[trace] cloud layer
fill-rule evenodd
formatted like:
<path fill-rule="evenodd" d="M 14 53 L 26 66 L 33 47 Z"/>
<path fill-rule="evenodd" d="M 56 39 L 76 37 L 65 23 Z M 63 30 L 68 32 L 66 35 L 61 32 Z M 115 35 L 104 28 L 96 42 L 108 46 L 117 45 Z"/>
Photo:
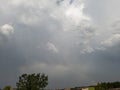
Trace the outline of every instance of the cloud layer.
<path fill-rule="evenodd" d="M 67 87 L 71 87 L 84 85 L 93 84 L 100 81 L 110 81 L 119 80 L 120 72 L 115 70 L 119 68 L 120 60 L 119 62 L 120 55 L 119 57 L 120 48 L 120 13 L 118 13 L 118 10 L 120 2 L 119 0 L 114 1 L 105 0 L 107 1 L 102 0 L 98 2 L 95 0 L 51 0 L 53 1 L 47 0 L 10 0 L 12 1 L 4 0 L 0 0 L 0 13 L 1 11 L 0 18 L 1 18 L 0 25 L 0 65 L 1 69 L 0 82 L 1 87 L 7 84 L 11 84 L 11 85 L 15 86 L 15 82 L 16 82 L 19 75 L 23 73 L 44 72 L 49 76 L 49 84 L 48 88 L 54 88 L 58 87 L 62 88 Z M 108 4 L 110 2 L 112 6 Z"/>

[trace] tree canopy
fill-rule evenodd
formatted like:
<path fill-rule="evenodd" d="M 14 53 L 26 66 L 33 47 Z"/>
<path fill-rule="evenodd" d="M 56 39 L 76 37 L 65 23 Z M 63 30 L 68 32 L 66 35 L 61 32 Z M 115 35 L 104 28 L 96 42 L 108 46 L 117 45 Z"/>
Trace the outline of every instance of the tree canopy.
<path fill-rule="evenodd" d="M 40 73 L 36 74 L 35 73 L 31 74 L 21 74 L 23 75 L 19 76 L 19 80 L 16 84 L 17 88 L 17 90 L 43 90 L 48 84 L 48 76 L 44 74 Z"/>
<path fill-rule="evenodd" d="M 98 83 L 96 86 L 96 90 L 107 90 L 113 88 L 120 88 L 120 82 L 118 81 L 114 82 L 106 82 Z"/>
<path fill-rule="evenodd" d="M 11 90 L 11 86 L 6 86 L 2 89 L 5 90 Z"/>

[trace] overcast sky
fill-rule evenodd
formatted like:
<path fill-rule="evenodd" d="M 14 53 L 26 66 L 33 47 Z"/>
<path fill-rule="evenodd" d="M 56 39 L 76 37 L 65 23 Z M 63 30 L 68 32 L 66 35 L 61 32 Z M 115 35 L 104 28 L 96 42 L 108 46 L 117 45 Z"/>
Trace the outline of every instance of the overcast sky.
<path fill-rule="evenodd" d="M 59 88 L 80 86 L 85 85 L 92 85 L 98 82 L 105 81 L 116 81 L 120 80 L 120 46 L 120 10 L 119 12 L 120 4 L 120 0 L 0 0 L 0 87 L 7 85 L 15 86 L 19 76 L 24 73 L 36 73 L 43 72 L 48 75 L 49 79 L 49 83 L 48 88 L 55 88 L 59 87 Z"/>

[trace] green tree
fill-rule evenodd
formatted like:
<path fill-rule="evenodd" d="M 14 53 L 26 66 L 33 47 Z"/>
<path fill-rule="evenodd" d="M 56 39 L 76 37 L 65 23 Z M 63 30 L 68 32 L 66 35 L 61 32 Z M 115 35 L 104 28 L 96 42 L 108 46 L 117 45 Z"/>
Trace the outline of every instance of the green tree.
<path fill-rule="evenodd" d="M 6 86 L 2 89 L 5 90 L 11 90 L 11 86 Z"/>
<path fill-rule="evenodd" d="M 107 90 L 113 88 L 119 88 L 120 86 L 120 82 L 118 81 L 116 82 L 102 82 L 97 84 L 96 86 L 96 90 Z"/>
<path fill-rule="evenodd" d="M 34 74 L 22 74 L 19 78 L 19 82 L 16 83 L 17 89 L 18 90 L 43 90 L 48 84 L 48 76 L 44 74 L 38 73 L 39 74 L 32 73 Z"/>

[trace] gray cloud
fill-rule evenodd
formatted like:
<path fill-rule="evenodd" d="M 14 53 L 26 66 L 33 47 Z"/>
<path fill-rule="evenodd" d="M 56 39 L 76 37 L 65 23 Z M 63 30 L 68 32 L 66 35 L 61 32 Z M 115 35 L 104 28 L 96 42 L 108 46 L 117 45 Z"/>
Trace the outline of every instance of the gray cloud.
<path fill-rule="evenodd" d="M 25 64 L 24 54 L 23 56 L 22 53 L 20 50 L 21 49 L 18 49 L 13 39 L 12 41 L 12 38 L 6 38 L 4 35 L 3 38 L 1 34 L 0 36 L 2 37 L 2 40 L 0 40 L 0 72 L 1 70 L 0 79 L 0 83 L 1 83 L 0 87 L 3 87 L 4 85 L 8 85 L 12 84 L 10 85 L 15 86 L 15 81 L 16 83 L 17 78 L 14 77 L 18 77 L 19 71 L 19 67 L 20 67 Z"/>
<path fill-rule="evenodd" d="M 108 6 L 107 2 L 113 3 L 113 1 L 106 1 L 103 5 L 103 1 L 99 1 L 99 3 L 94 0 L 87 1 L 83 0 L 51 0 L 53 1 L 47 0 L 34 0 L 29 1 L 21 0 L 11 0 L 10 2 L 7 0 L 0 0 L 0 13 L 1 11 L 0 18 L 1 18 L 0 25 L 0 69 L 1 71 L 0 80 L 1 87 L 7 84 L 12 84 L 14 87 L 19 75 L 23 73 L 44 72 L 49 76 L 49 84 L 48 88 L 61 87 L 61 88 L 66 87 L 72 87 L 76 86 L 93 84 L 99 81 L 110 81 L 119 80 L 119 76 L 120 72 L 115 70 L 119 67 L 119 51 L 120 53 L 119 46 L 120 42 L 119 19 L 115 18 L 117 10 L 112 12 L 114 12 L 111 17 L 106 18 L 111 11 L 111 8 L 115 9 L 119 6 L 113 7 L 114 5 L 110 8 L 105 8 Z M 114 3 L 118 3 L 120 1 L 114 1 Z M 107 23 L 110 21 L 112 23 Z"/>

